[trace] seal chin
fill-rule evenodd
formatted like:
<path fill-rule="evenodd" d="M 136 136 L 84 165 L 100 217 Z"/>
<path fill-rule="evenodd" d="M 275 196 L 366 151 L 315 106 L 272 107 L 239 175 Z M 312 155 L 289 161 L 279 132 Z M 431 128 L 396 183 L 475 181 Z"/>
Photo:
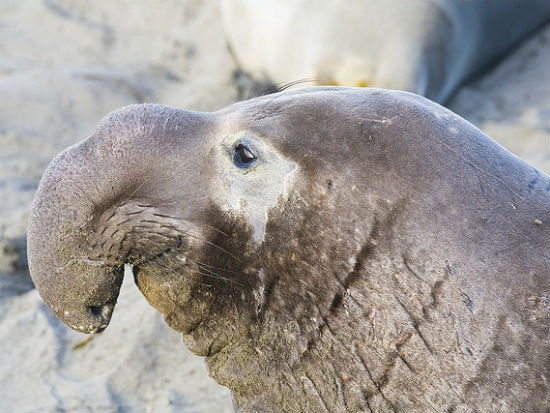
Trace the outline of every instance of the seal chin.
<path fill-rule="evenodd" d="M 224 335 L 217 334 L 213 337 L 212 332 L 209 333 L 207 328 L 202 323 L 194 329 L 183 335 L 183 340 L 188 349 L 196 355 L 206 357 L 211 357 L 221 352 L 230 344 Z"/>

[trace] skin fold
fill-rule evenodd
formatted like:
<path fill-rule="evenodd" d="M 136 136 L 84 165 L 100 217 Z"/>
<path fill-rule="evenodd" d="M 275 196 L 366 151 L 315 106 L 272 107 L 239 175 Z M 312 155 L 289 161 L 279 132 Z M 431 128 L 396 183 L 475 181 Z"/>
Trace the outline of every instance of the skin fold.
<path fill-rule="evenodd" d="M 157 105 L 134 105 L 109 114 L 90 137 L 59 154 L 45 171 L 36 196 L 29 225 L 28 251 L 31 274 L 39 292 L 53 313 L 69 326 L 84 333 L 100 333 L 108 324 L 120 289 L 124 264 L 132 264 L 135 282 L 150 304 L 164 315 L 169 326 L 183 333 L 186 346 L 207 360 L 210 376 L 233 391 L 235 406 L 242 411 L 546 411 L 549 405 L 550 178 L 503 149 L 471 124 L 442 107 L 414 94 L 377 89 L 312 87 L 277 93 L 232 105 L 215 113 L 198 113 Z"/>

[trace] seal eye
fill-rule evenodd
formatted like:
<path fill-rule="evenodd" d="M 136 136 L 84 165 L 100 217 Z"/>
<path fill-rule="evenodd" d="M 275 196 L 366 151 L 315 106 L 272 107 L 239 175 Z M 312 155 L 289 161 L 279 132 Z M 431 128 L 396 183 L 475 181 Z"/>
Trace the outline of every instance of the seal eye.
<path fill-rule="evenodd" d="M 249 166 L 256 160 L 256 156 L 245 146 L 242 144 L 238 144 L 234 150 L 233 158 L 234 162 L 238 167 L 245 168 Z"/>

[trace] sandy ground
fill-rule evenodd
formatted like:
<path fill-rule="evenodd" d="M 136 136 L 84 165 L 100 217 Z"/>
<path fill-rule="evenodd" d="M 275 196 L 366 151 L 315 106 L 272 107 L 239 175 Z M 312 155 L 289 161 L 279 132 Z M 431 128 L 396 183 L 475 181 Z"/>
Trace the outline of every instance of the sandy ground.
<path fill-rule="evenodd" d="M 165 326 L 160 315 L 150 308 L 127 276 L 111 326 L 103 333 L 90 339 L 63 326 L 46 308 L 32 287 L 26 263 L 25 231 L 33 196 L 42 172 L 51 159 L 65 147 L 89 135 L 102 117 L 117 107 L 140 102 L 155 102 L 196 110 L 214 110 L 240 99 L 243 85 L 236 74 L 237 68 L 226 46 L 217 0 L 191 0 L 92 2 L 69 0 L 4 0 L 0 5 L 0 411 L 159 411 L 168 412 L 232 411 L 230 393 L 209 378 L 202 360 L 190 354 L 183 345 L 180 336 Z M 548 173 L 550 168 L 550 29 L 545 27 L 488 72 L 465 85 L 448 105 L 520 157 Z"/>
<path fill-rule="evenodd" d="M 489 72 L 480 76 L 462 87 L 448 105 L 451 109 L 473 123 L 506 148 L 531 164 L 550 174 L 550 29 L 546 27 L 527 40 Z"/>

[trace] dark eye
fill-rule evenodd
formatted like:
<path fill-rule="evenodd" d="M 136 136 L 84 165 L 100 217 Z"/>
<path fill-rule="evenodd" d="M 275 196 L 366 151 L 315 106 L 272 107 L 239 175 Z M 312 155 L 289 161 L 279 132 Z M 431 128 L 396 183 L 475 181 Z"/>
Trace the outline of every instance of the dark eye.
<path fill-rule="evenodd" d="M 238 167 L 245 168 L 249 166 L 256 160 L 256 156 L 245 146 L 243 144 L 239 144 L 234 148 L 234 152 L 233 157 L 234 162 Z"/>

